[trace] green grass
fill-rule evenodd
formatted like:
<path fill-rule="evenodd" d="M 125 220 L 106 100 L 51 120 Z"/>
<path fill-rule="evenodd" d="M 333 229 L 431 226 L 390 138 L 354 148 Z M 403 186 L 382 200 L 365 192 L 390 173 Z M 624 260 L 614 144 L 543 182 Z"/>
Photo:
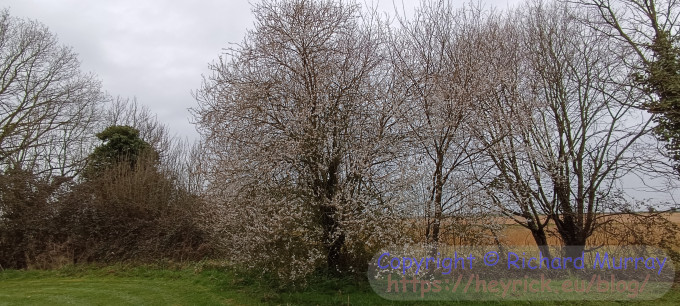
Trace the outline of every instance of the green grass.
<path fill-rule="evenodd" d="M 73 267 L 52 271 L 5 271 L 0 274 L 0 305 L 209 305 L 258 304 L 267 295 L 256 291 L 255 297 L 247 293 L 249 288 L 237 284 L 234 274 L 218 268 L 205 269 L 198 265 L 181 267 L 140 266 L 132 267 L 119 265 L 104 267 Z"/>
<path fill-rule="evenodd" d="M 309 280 L 309 286 L 302 290 L 280 290 L 270 283 L 247 274 L 234 272 L 220 265 L 205 263 L 177 265 L 164 264 L 139 266 L 118 265 L 108 266 L 73 266 L 51 271 L 15 271 L 9 270 L 0 272 L 0 305 L 249 305 L 260 304 L 303 305 L 361 305 L 451 305 L 446 302 L 394 302 L 383 299 L 373 292 L 367 282 L 354 279 L 331 279 L 323 277 L 314 277 Z M 676 305 L 680 303 L 680 286 L 676 286 L 662 298 L 653 302 L 656 305 Z M 508 303 L 488 302 L 477 305 L 549 305 L 553 303 L 519 302 Z M 622 302 L 597 301 L 588 304 L 600 306 L 626 304 Z M 648 304 L 650 301 L 638 301 L 638 305 Z M 573 302 L 565 305 L 579 305 L 583 303 Z"/>

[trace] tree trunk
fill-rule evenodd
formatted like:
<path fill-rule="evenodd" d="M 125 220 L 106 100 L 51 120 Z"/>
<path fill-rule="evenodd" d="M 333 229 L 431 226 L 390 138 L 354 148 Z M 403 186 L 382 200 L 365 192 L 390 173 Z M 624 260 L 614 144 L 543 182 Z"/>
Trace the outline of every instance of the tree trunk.
<path fill-rule="evenodd" d="M 542 253 L 543 257 L 552 258 L 551 255 L 548 244 L 547 240 L 547 236 L 543 228 L 541 227 L 538 227 L 534 228 L 530 228 L 530 230 L 538 247 L 540 252 Z"/>
<path fill-rule="evenodd" d="M 564 256 L 573 258 L 580 257 L 585 248 L 587 238 L 583 230 L 578 227 L 573 218 L 567 216 L 561 220 L 558 218 L 554 217 L 555 223 L 557 224 L 558 232 L 563 241 L 565 249 Z"/>
<path fill-rule="evenodd" d="M 319 186 L 323 193 L 319 195 L 319 200 L 322 204 L 320 206 L 320 220 L 323 231 L 322 240 L 327 253 L 327 269 L 333 274 L 341 274 L 344 270 L 342 263 L 342 251 L 345 241 L 345 234 L 342 230 L 337 215 L 337 209 L 333 203 L 337 193 L 338 177 L 338 169 L 340 165 L 340 158 L 334 158 L 329 165 L 325 182 L 318 182 L 322 186 Z"/>
<path fill-rule="evenodd" d="M 442 205 L 443 189 L 445 182 L 443 178 L 443 167 L 444 157 L 442 153 L 438 153 L 435 171 L 433 178 L 433 189 L 430 201 L 434 204 L 434 212 L 431 235 L 432 236 L 428 235 L 428 243 L 438 244 L 442 217 L 443 217 L 443 207 Z M 430 232 L 428 228 L 428 234 Z"/>

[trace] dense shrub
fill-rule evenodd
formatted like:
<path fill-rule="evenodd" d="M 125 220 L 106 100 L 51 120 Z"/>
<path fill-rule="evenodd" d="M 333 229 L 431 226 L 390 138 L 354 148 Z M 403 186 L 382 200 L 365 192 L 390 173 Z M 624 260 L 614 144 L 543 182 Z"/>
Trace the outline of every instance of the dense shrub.
<path fill-rule="evenodd" d="M 45 179 L 26 171 L 11 169 L 0 174 L 0 265 L 4 268 L 49 268 L 69 263 L 88 262 L 107 262 L 127 260 L 142 261 L 151 261 L 162 258 L 178 260 L 196 260 L 211 254 L 212 250 L 205 230 L 199 227 L 197 217 L 201 202 L 199 198 L 185 191 L 159 170 L 156 154 L 143 154 L 138 159 L 134 168 L 128 163 L 119 163 L 100 171 L 97 175 L 76 184 L 72 179 L 58 178 Z"/>

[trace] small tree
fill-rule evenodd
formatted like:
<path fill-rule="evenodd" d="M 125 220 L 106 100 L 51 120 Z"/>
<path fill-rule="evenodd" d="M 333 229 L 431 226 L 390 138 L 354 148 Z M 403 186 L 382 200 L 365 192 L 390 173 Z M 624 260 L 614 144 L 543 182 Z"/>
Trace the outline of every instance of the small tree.
<path fill-rule="evenodd" d="M 111 126 L 96 135 L 104 144 L 96 147 L 89 157 L 89 164 L 86 172 L 86 176 L 97 175 L 99 172 L 121 163 L 127 163 L 131 169 L 134 169 L 139 159 L 145 154 L 158 155 L 149 144 L 139 137 L 139 131 L 133 127 L 127 126 Z"/>

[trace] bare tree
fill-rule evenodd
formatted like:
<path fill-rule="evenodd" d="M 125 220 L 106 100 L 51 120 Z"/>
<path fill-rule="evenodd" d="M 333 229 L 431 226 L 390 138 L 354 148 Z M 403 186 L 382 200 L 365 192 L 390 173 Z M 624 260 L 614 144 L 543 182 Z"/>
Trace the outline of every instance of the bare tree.
<path fill-rule="evenodd" d="M 99 82 L 91 75 L 82 73 L 76 54 L 68 47 L 59 45 L 55 36 L 43 25 L 37 22 L 23 20 L 11 17 L 8 10 L 0 12 L 0 162 L 4 165 L 19 165 L 26 170 L 65 175 L 70 174 L 78 168 L 74 165 L 82 162 L 91 145 L 92 127 L 97 118 L 97 106 L 102 100 Z"/>
<path fill-rule="evenodd" d="M 621 178 L 631 171 L 639 150 L 640 139 L 650 131 L 651 118 L 644 116 L 631 104 L 643 96 L 642 92 L 622 81 L 629 76 L 629 70 L 620 56 L 610 51 L 609 47 L 618 41 L 571 18 L 576 12 L 561 4 L 546 4 L 538 2 L 527 6 L 514 17 L 522 24 L 522 61 L 516 66 L 524 69 L 524 74 L 518 74 L 513 86 L 499 86 L 493 99 L 502 110 L 503 122 L 489 122 L 490 132 L 484 135 L 493 135 L 495 130 L 506 130 L 500 138 L 486 137 L 497 141 L 488 152 L 495 166 L 494 177 L 489 183 L 496 191 L 497 202 L 505 207 L 508 214 L 515 216 L 517 222 L 530 228 L 539 246 L 545 244 L 545 225 L 554 220 L 560 238 L 566 246 L 575 246 L 571 251 L 579 254 L 595 230 L 605 222 L 606 214 L 617 211 L 611 198 L 617 195 Z"/>
<path fill-rule="evenodd" d="M 390 178 L 390 140 L 396 136 L 391 131 L 395 121 L 388 113 L 390 105 L 385 88 L 389 82 L 384 62 L 382 29 L 374 14 L 363 15 L 359 6 L 350 1 L 265 1 L 254 6 L 255 30 L 249 31 L 243 42 L 210 67 L 213 72 L 196 95 L 200 106 L 193 111 L 210 160 L 208 170 L 209 194 L 224 210 L 223 220 L 233 255 L 239 260 L 268 263 L 267 267 L 279 272 L 281 267 L 292 267 L 286 278 L 294 279 L 319 266 L 321 260 L 330 271 L 346 271 L 354 266 L 347 255 L 369 254 L 369 246 L 384 243 L 390 212 L 388 194 L 380 189 L 389 185 L 376 178 Z"/>
<path fill-rule="evenodd" d="M 435 245 L 440 241 L 441 232 L 447 231 L 449 235 L 461 234 L 449 231 L 454 225 L 443 226 L 446 220 L 473 210 L 470 206 L 477 202 L 470 197 L 478 193 L 479 187 L 472 178 L 472 165 L 478 162 L 484 147 L 476 140 L 472 131 L 478 123 L 474 114 L 488 84 L 484 74 L 480 47 L 481 29 L 489 16 L 479 8 L 471 7 L 457 9 L 447 1 L 423 1 L 412 20 L 399 17 L 399 28 L 393 32 L 390 49 L 395 79 L 395 89 L 402 100 L 397 109 L 401 121 L 406 127 L 408 137 L 404 140 L 409 154 L 409 163 L 416 164 L 415 171 L 424 173 L 410 173 L 422 177 L 424 186 L 419 200 L 416 196 L 415 201 L 424 203 L 423 207 L 417 207 L 425 217 L 425 240 Z"/>
<path fill-rule="evenodd" d="M 84 166 L 86 157 L 93 144 L 93 127 L 98 120 L 97 110 L 101 101 L 100 85 L 94 76 L 80 72 L 80 64 L 75 53 L 68 47 L 60 45 L 55 36 L 43 25 L 37 22 L 11 17 L 7 9 L 0 11 L 0 178 L 2 187 L 0 191 L 0 247 L 3 251 L 2 265 L 24 269 L 32 259 L 36 251 L 49 243 L 48 235 L 55 230 L 48 225 L 57 208 L 55 202 L 72 187 L 72 179 Z"/>
<path fill-rule="evenodd" d="M 107 102 L 107 107 L 104 111 L 103 117 L 100 123 L 102 130 L 109 126 L 118 125 L 126 125 L 136 128 L 140 133 L 140 137 L 146 141 L 155 148 L 158 152 L 168 152 L 176 141 L 165 124 L 159 122 L 156 115 L 147 107 L 139 104 L 135 97 L 132 99 L 120 97 L 109 97 Z"/>

